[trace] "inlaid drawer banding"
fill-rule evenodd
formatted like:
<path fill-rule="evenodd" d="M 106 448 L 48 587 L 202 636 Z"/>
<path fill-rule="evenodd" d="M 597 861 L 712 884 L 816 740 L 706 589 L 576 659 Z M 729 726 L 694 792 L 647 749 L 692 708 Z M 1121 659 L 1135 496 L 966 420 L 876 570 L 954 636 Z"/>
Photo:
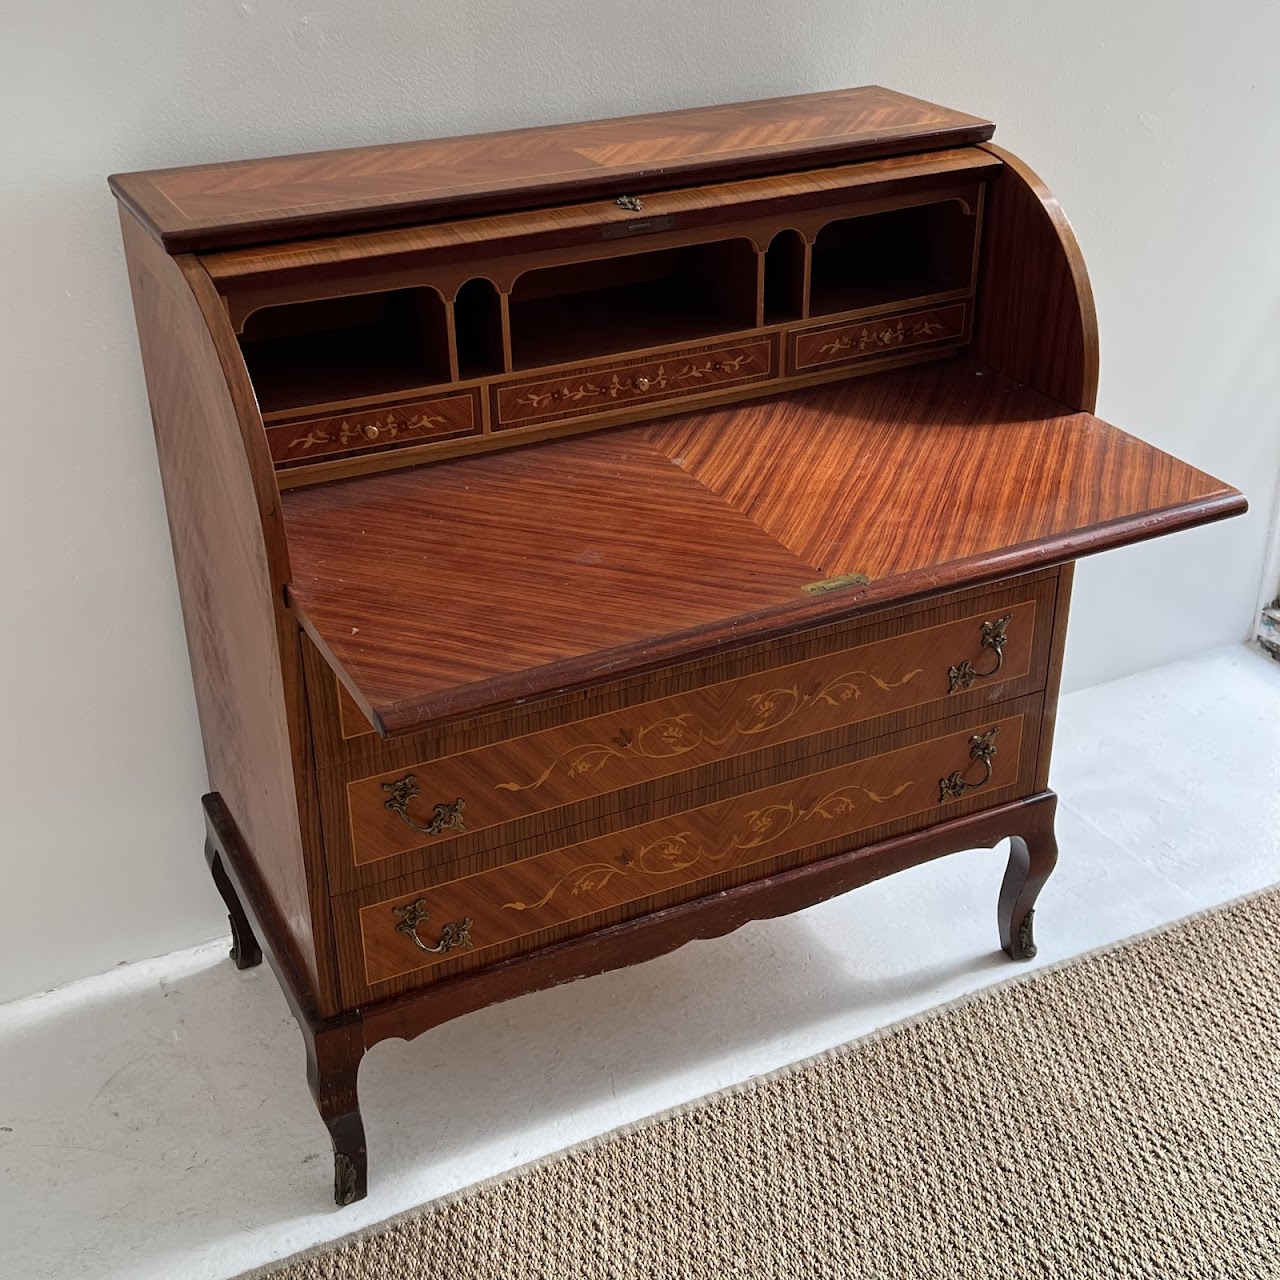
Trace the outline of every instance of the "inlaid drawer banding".
<path fill-rule="evenodd" d="M 356 908 L 354 918 L 364 968 L 357 985 L 366 987 L 427 969 L 464 951 L 476 954 L 527 939 L 546 931 L 639 904 L 656 894 L 697 885 L 724 873 L 748 868 L 904 820 L 930 822 L 948 814 L 959 798 L 981 786 L 992 804 L 1028 786 L 1027 739 L 1029 711 L 1006 708 L 1002 716 L 945 733 L 802 777 L 524 858 L 500 867 L 403 891 Z M 446 922 L 435 939 L 417 929 L 429 915 Z"/>
<path fill-rule="evenodd" d="M 1049 615 L 1025 589 L 998 601 L 1000 612 L 991 609 L 904 634 L 807 659 L 454 754 L 415 759 L 406 752 L 399 768 L 346 781 L 340 790 L 322 792 L 322 804 L 341 799 L 336 821 L 350 840 L 351 865 L 357 868 L 429 848 L 436 859 L 458 839 L 558 809 L 907 709 L 936 703 L 939 715 L 947 713 L 949 699 L 965 691 L 966 668 L 952 661 L 968 649 L 974 680 L 989 678 L 993 692 L 1019 678 L 1036 687 L 1042 678 L 1035 655 Z"/>

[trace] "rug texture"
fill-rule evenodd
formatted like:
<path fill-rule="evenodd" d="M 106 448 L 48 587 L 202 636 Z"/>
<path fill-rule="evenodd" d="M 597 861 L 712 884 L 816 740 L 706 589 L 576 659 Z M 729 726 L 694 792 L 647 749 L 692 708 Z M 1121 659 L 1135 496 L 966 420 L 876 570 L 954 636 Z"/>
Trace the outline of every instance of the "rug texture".
<path fill-rule="evenodd" d="M 270 1271 L 273 1280 L 713 1280 L 809 1277 L 902 1280 L 1069 1280 L 1076 1277 L 1280 1277 L 1280 888 L 1109 950 L 1009 983 L 799 1066 L 564 1155 Z"/>

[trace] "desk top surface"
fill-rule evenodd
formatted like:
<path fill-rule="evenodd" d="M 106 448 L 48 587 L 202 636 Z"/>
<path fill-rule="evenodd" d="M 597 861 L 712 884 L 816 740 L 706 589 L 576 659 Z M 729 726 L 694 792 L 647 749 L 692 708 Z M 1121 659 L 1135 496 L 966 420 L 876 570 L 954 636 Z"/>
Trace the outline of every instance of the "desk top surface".
<path fill-rule="evenodd" d="M 322 232 L 346 231 L 641 192 L 672 186 L 958 146 L 991 138 L 992 123 L 874 85 L 837 91 L 538 128 L 112 175 L 110 187 L 171 253 L 260 243 Z"/>
<path fill-rule="evenodd" d="M 1075 412 L 969 360 L 956 359 L 621 429 L 282 494 L 293 572 L 290 594 L 306 629 L 362 706 L 387 735 L 411 732 L 433 721 L 503 706 L 811 625 L 1038 568 L 1243 511 L 1246 501 L 1236 490 L 1088 414 Z M 805 585 L 857 572 L 872 582 L 812 596 Z"/>

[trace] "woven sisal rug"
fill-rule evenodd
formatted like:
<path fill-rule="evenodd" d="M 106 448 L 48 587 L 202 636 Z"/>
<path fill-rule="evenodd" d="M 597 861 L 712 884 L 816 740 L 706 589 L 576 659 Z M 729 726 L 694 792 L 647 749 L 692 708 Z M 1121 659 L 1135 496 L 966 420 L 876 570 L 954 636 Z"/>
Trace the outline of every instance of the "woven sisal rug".
<path fill-rule="evenodd" d="M 562 1156 L 265 1272 L 279 1280 L 710 1280 L 812 1277 L 900 1280 L 1066 1280 L 1101 1277 L 1280 1277 L 1280 889 L 1273 889 L 1117 947 L 1001 986 L 832 1053 Z"/>

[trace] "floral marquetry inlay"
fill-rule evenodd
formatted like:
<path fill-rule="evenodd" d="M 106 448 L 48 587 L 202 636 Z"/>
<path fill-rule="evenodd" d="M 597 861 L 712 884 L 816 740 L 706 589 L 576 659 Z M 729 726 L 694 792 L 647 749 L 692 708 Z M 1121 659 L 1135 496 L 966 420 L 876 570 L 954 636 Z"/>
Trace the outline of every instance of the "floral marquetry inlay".
<path fill-rule="evenodd" d="M 962 302 L 904 315 L 891 315 L 858 322 L 822 325 L 799 332 L 794 336 L 793 369 L 798 370 L 858 359 L 907 347 L 926 344 L 949 338 L 960 340 L 964 336 L 966 308 Z"/>
<path fill-rule="evenodd" d="M 599 412 L 643 398 L 661 398 L 769 376 L 774 373 L 773 338 L 719 349 L 705 349 L 673 354 L 637 364 L 606 366 L 497 387 L 495 394 L 497 426 L 504 427 L 524 426 L 535 421 Z"/>
<path fill-rule="evenodd" d="M 294 464 L 355 451 L 421 440 L 434 440 L 472 433 L 476 426 L 475 395 L 468 393 L 424 402 L 316 419 L 268 428 L 268 438 L 273 459 L 280 464 Z"/>

